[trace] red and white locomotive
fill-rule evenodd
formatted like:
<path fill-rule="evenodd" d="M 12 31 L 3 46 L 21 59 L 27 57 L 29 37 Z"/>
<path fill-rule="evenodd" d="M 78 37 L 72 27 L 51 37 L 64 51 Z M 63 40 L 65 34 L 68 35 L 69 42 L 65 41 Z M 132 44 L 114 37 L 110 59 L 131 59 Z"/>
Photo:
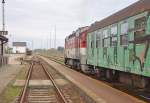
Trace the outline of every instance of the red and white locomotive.
<path fill-rule="evenodd" d="M 82 27 L 73 32 L 72 34 L 66 37 L 65 42 L 65 63 L 66 65 L 70 65 L 72 68 L 81 69 L 83 72 L 88 73 L 89 71 L 89 70 L 86 64 L 87 60 L 86 55 L 86 39 L 87 31 L 89 27 L 87 25 L 86 27 Z"/>

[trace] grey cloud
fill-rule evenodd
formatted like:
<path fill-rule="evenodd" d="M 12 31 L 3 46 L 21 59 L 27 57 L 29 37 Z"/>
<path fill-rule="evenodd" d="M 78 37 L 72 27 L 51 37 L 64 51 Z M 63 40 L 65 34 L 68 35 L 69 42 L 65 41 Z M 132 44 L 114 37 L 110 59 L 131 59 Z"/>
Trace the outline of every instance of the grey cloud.
<path fill-rule="evenodd" d="M 6 16 L 7 30 L 8 28 L 10 34 L 12 34 L 16 41 L 17 40 L 23 40 L 30 41 L 34 40 L 34 42 L 36 42 L 35 48 L 41 47 L 40 38 L 44 41 L 46 41 L 49 36 L 50 32 L 52 32 L 53 37 L 54 35 L 54 25 L 56 25 L 57 29 L 57 36 L 58 40 L 57 45 L 63 45 L 65 36 L 69 35 L 71 32 L 81 26 L 89 25 L 94 22 L 98 20 L 100 20 L 125 7 L 137 1 L 138 0 L 7 0 L 6 3 L 6 12 L 7 18 Z M 0 12 L 1 14 L 1 9 Z M 0 23 L 1 25 L 1 20 Z"/>

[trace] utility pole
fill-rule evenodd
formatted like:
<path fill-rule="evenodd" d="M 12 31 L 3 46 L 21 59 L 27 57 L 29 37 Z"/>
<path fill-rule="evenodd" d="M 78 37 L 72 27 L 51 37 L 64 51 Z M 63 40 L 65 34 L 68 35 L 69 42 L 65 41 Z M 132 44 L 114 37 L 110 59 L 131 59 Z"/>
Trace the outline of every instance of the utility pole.
<path fill-rule="evenodd" d="M 50 50 L 51 48 L 51 31 L 50 33 Z"/>
<path fill-rule="evenodd" d="M 40 43 L 41 45 L 41 50 L 42 48 L 42 41 L 43 41 L 42 39 Z"/>
<path fill-rule="evenodd" d="M 5 32 L 5 2 L 6 1 L 2 0 L 2 28 L 1 35 L 5 35 L 4 30 Z M 2 40 L 1 42 L 1 54 L 3 57 L 4 53 L 4 45 Z"/>
<path fill-rule="evenodd" d="M 32 39 L 32 52 L 34 49 L 34 41 Z"/>
<path fill-rule="evenodd" d="M 54 48 L 57 49 L 56 46 L 56 24 L 55 27 L 55 33 L 54 44 Z"/>
<path fill-rule="evenodd" d="M 49 43 L 49 39 L 47 35 L 47 47 L 46 47 L 48 51 L 49 45 L 48 47 Z"/>
<path fill-rule="evenodd" d="M 2 0 L 2 25 L 3 23 L 2 31 L 5 31 L 5 2 L 6 1 Z"/>
<path fill-rule="evenodd" d="M 47 35 L 47 47 L 46 52 L 48 57 L 49 51 L 49 37 Z"/>

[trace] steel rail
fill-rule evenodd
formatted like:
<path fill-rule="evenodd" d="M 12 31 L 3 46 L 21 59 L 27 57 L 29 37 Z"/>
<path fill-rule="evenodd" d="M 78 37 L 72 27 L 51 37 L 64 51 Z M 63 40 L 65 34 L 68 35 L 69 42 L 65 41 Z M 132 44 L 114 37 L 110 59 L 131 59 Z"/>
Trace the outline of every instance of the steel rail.
<path fill-rule="evenodd" d="M 31 74 L 33 67 L 34 64 L 33 61 L 29 68 L 27 75 L 25 84 L 22 92 L 19 100 L 19 103 L 24 103 L 25 97 L 27 90 L 27 89 L 31 75 Z"/>
<path fill-rule="evenodd" d="M 41 64 L 45 72 L 48 76 L 55 88 L 57 93 L 59 96 L 60 97 L 62 98 L 60 98 L 62 101 L 62 103 L 68 103 L 68 102 L 65 97 L 61 90 L 59 89 L 55 82 L 53 77 L 51 73 L 49 72 L 48 71 L 42 63 Z"/>

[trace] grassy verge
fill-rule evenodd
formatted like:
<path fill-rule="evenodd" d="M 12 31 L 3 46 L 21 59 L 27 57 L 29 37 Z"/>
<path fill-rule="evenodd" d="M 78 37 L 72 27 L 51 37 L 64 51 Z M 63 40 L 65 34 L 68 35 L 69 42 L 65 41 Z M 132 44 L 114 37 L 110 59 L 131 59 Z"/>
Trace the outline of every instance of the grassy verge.
<path fill-rule="evenodd" d="M 16 75 L 15 79 L 12 80 L 3 91 L 1 95 L 0 93 L 0 103 L 10 103 L 18 96 L 19 96 L 20 93 L 22 88 L 20 87 L 14 87 L 13 84 L 15 81 L 15 80 L 20 79 L 25 79 L 26 74 L 27 70 L 27 66 L 23 66 L 21 69 L 21 71 Z"/>
<path fill-rule="evenodd" d="M 51 60 L 52 60 L 58 63 L 63 64 L 64 64 L 64 59 L 62 58 L 56 57 L 55 55 L 51 55 L 41 54 L 40 55 L 50 59 Z"/>

